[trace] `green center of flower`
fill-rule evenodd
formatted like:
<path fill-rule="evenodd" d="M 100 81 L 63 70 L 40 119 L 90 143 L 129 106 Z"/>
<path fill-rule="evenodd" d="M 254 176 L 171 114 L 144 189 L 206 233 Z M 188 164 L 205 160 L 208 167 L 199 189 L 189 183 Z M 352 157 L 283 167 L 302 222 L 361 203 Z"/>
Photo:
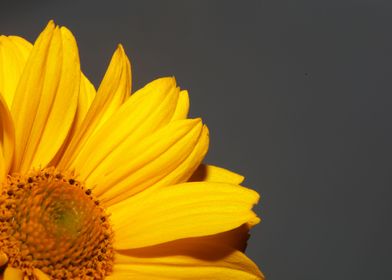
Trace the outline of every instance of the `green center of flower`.
<path fill-rule="evenodd" d="M 34 278 L 34 269 L 40 269 L 54 279 L 102 279 L 111 272 L 113 262 L 112 231 L 106 215 L 103 209 L 88 190 L 70 174 L 62 174 L 52 168 L 31 172 L 26 176 L 17 174 L 9 176 L 0 196 L 0 248 L 8 257 L 10 266 L 22 269 L 27 277 Z"/>
<path fill-rule="evenodd" d="M 52 215 L 53 222 L 56 226 L 57 233 L 59 236 L 66 235 L 75 237 L 80 231 L 81 233 L 82 221 L 80 214 L 79 216 L 78 209 L 72 207 L 73 201 L 71 201 L 69 206 L 65 203 L 56 203 L 54 207 L 54 211 Z"/>

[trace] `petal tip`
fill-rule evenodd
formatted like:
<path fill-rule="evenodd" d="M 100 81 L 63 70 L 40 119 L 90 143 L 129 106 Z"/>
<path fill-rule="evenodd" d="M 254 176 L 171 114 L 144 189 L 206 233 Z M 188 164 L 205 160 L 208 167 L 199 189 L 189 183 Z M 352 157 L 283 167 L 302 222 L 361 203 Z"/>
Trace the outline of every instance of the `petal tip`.
<path fill-rule="evenodd" d="M 177 83 L 175 77 L 173 76 L 166 76 L 168 77 L 163 77 L 158 79 L 159 81 L 168 83 L 170 86 L 171 87 L 176 87 Z"/>
<path fill-rule="evenodd" d="M 253 228 L 253 227 L 261 222 L 261 218 L 259 217 L 255 214 L 247 223 L 249 227 L 249 228 Z"/>
<path fill-rule="evenodd" d="M 54 29 L 56 25 L 53 19 L 49 20 L 49 21 L 46 27 L 44 28 L 46 29 L 50 29 L 48 30 Z"/>
<path fill-rule="evenodd" d="M 115 53 L 115 55 L 117 55 L 122 58 L 124 58 L 126 55 L 123 45 L 120 43 L 119 43 L 116 48 Z"/>
<path fill-rule="evenodd" d="M 201 118 L 199 116 L 198 118 L 190 119 L 188 119 L 190 122 L 196 126 L 200 126 L 200 128 L 204 128 L 205 125 L 203 123 Z"/>

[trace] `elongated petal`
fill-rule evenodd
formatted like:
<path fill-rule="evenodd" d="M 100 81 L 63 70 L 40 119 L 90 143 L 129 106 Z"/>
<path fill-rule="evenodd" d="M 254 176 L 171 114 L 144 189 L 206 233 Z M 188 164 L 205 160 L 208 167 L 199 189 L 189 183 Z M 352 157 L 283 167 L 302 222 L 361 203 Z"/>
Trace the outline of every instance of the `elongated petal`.
<path fill-rule="evenodd" d="M 65 27 L 57 28 L 51 21 L 36 41 L 25 67 L 15 94 L 12 110 L 12 114 L 15 121 L 16 141 L 16 153 L 14 170 L 25 172 L 33 166 L 46 166 L 56 154 L 66 138 L 74 120 L 78 98 L 80 78 L 80 69 L 78 52 L 75 40 L 70 32 Z"/>
<path fill-rule="evenodd" d="M 235 184 L 240 184 L 243 182 L 244 178 L 243 176 L 223 168 L 211 165 L 209 165 L 201 164 L 188 181 L 198 181 L 219 182 L 223 182 Z"/>
<path fill-rule="evenodd" d="M 162 78 L 151 83 L 131 96 L 119 109 L 86 144 L 84 148 L 80 153 L 71 166 L 79 171 L 81 178 L 86 180 L 97 167 L 102 164 L 106 164 L 113 165 L 109 155 L 113 153 L 120 153 L 122 158 L 124 153 L 127 153 L 128 148 L 123 147 L 131 147 L 153 132 L 165 125 L 169 122 L 176 108 L 179 93 L 178 89 L 173 78 Z"/>
<path fill-rule="evenodd" d="M 184 90 L 180 92 L 180 93 L 177 105 L 175 112 L 173 115 L 172 119 L 174 120 L 178 120 L 187 118 L 189 110 L 189 96 L 187 91 L 185 90 Z"/>
<path fill-rule="evenodd" d="M 13 36 L 0 36 L 0 92 L 3 96 L 10 109 L 14 98 L 15 91 L 29 55 L 32 47 L 32 45 L 21 37 Z"/>
<path fill-rule="evenodd" d="M 253 205 L 257 203 L 259 197 L 256 192 L 240 186 L 221 183 L 197 182 L 193 183 L 186 183 L 144 192 L 138 195 L 129 198 L 108 208 L 111 215 L 111 221 L 116 234 L 115 248 L 120 249 L 138 248 L 158 244 L 169 241 L 189 237 L 206 236 L 233 229 L 255 218 L 255 213 L 251 210 Z"/>
<path fill-rule="evenodd" d="M 127 147 L 123 150 L 117 150 L 107 165 L 102 164 L 99 166 L 101 171 L 96 173 L 102 175 L 102 177 L 92 182 L 86 181 L 90 185 L 98 184 L 94 189 L 94 193 L 99 196 L 100 200 L 108 205 L 124 199 L 149 187 L 163 178 L 178 167 L 192 152 L 200 139 L 203 128 L 200 118 L 193 120 L 184 120 L 171 123 L 165 127 L 131 147 Z"/>
<path fill-rule="evenodd" d="M 249 232 L 250 228 L 247 223 L 241 225 L 241 226 L 231 230 L 207 236 L 192 238 L 188 238 L 184 240 L 189 240 L 187 239 L 198 241 L 209 242 L 212 244 L 221 244 L 242 252 L 245 252 L 247 245 L 248 240 L 250 236 Z M 139 249 L 143 251 L 143 248 Z M 178 242 L 177 240 L 173 242 Z"/>
<path fill-rule="evenodd" d="M 12 162 L 14 151 L 14 143 L 15 139 L 13 122 L 11 115 L 3 97 L 0 94 L 0 181 L 2 182 L 8 173 L 10 169 Z"/>
<path fill-rule="evenodd" d="M 208 150 L 209 142 L 209 134 L 208 127 L 204 126 L 198 141 L 193 150 L 186 159 L 173 170 L 164 177 L 150 187 L 163 187 L 185 182 L 190 178 L 204 158 Z"/>
<path fill-rule="evenodd" d="M 232 279 L 243 280 L 260 280 L 265 278 L 254 263 L 242 253 L 220 243 L 214 243 L 201 239 L 183 240 L 138 250 L 129 250 L 116 255 L 113 273 L 107 279 L 136 279 L 140 280 L 183 279 L 197 280 L 201 279 L 222 280 Z"/>
<path fill-rule="evenodd" d="M 83 73 L 82 74 L 80 84 L 80 89 L 78 98 L 78 102 L 77 109 L 74 121 L 71 128 L 68 136 L 65 140 L 62 146 L 58 151 L 54 158 L 52 160 L 49 165 L 52 166 L 58 166 L 59 162 L 63 157 L 65 151 L 69 145 L 74 136 L 75 132 L 79 130 L 92 103 L 95 97 L 96 93 L 95 88 Z"/>
<path fill-rule="evenodd" d="M 81 125 L 96 95 L 96 91 L 94 86 L 92 84 L 83 73 L 82 76 L 80 86 L 80 91 L 78 101 L 77 111 L 75 121 L 75 130 L 77 130 Z"/>
<path fill-rule="evenodd" d="M 15 45 L 24 59 L 27 59 L 30 54 L 31 51 L 33 46 L 30 42 L 23 38 L 18 36 L 10 35 L 12 36 L 8 36 L 8 37 Z"/>
<path fill-rule="evenodd" d="M 61 162 L 59 164 L 59 168 L 64 169 L 70 169 L 74 161 L 97 130 L 114 114 L 127 98 L 129 96 L 131 88 L 131 80 L 130 63 L 121 45 L 120 45 L 115 52 L 111 60 L 110 64 L 97 93 L 83 121 L 77 130 L 62 158 Z"/>
<path fill-rule="evenodd" d="M 4 272 L 4 276 L 3 274 L 4 280 L 23 280 L 23 274 L 22 270 L 8 266 L 7 266 Z"/>

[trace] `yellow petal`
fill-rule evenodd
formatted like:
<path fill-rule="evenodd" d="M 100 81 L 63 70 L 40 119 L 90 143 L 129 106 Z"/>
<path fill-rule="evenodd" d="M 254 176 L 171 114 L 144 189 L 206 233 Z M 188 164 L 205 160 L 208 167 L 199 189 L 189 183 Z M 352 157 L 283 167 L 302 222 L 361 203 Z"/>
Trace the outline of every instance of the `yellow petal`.
<path fill-rule="evenodd" d="M 151 191 L 145 191 L 107 208 L 116 234 L 115 249 L 121 249 L 138 248 L 184 238 L 210 235 L 230 230 L 236 228 L 252 219 L 256 216 L 251 207 L 258 202 L 259 196 L 255 191 L 240 186 L 222 183 L 196 182 L 175 185 L 165 188 L 158 188 Z"/>
<path fill-rule="evenodd" d="M 71 169 L 77 169 L 82 179 L 86 180 L 98 165 L 105 164 L 104 160 L 111 154 L 115 149 L 122 154 L 128 152 L 123 150 L 123 146 L 133 146 L 148 135 L 165 125 L 170 121 L 176 107 L 179 93 L 178 89 L 173 78 L 165 78 L 156 80 L 137 92 L 128 99 L 119 109 L 86 144 L 84 148 L 71 165 Z M 108 163 L 112 166 L 112 161 Z"/>
<path fill-rule="evenodd" d="M 0 92 L 3 96 L 9 108 L 11 108 L 16 88 L 25 65 L 27 59 L 30 53 L 32 46 L 31 44 L 22 38 L 15 36 L 0 36 Z"/>
<path fill-rule="evenodd" d="M 131 80 L 130 63 L 121 45 L 120 45 L 115 52 L 111 60 L 110 64 L 97 93 L 83 121 L 76 131 L 59 164 L 59 168 L 64 169 L 70 169 L 73 162 L 78 156 L 92 135 L 113 115 L 129 96 L 131 88 Z"/>
<path fill-rule="evenodd" d="M 208 150 L 209 142 L 209 136 L 208 127 L 204 126 L 198 141 L 193 150 L 185 160 L 178 165 L 178 167 L 169 173 L 164 177 L 150 187 L 160 187 L 172 185 L 185 182 L 190 178 L 200 164 L 204 158 Z"/>
<path fill-rule="evenodd" d="M 142 280 L 181 279 L 197 280 L 201 279 L 205 280 L 209 279 L 214 280 L 260 280 L 265 278 L 256 265 L 242 253 L 222 244 L 216 243 L 208 242 L 202 240 L 183 240 L 138 250 L 128 250 L 122 253 L 116 254 L 113 272 L 107 279 L 135 279 Z"/>
<path fill-rule="evenodd" d="M 177 105 L 175 112 L 173 115 L 172 120 L 178 120 L 187 118 L 189 110 L 189 96 L 187 91 L 185 90 L 184 90 L 180 92 L 180 93 Z"/>
<path fill-rule="evenodd" d="M 23 274 L 22 270 L 8 266 L 7 266 L 4 272 L 4 280 L 22 280 L 23 278 Z"/>
<path fill-rule="evenodd" d="M 83 122 L 86 115 L 95 97 L 96 93 L 95 88 L 92 84 L 82 72 L 80 84 L 80 89 L 78 98 L 78 102 L 77 109 L 74 121 L 71 128 L 68 136 L 65 140 L 62 146 L 57 153 L 48 166 L 58 166 L 59 162 L 63 158 L 64 152 L 67 148 L 69 146 L 70 142 L 73 138 L 74 133 L 78 130 Z"/>
<path fill-rule="evenodd" d="M 240 184 L 243 182 L 244 178 L 243 176 L 223 168 L 211 165 L 209 165 L 201 164 L 189 180 L 190 181 L 198 181 L 219 182 L 223 182 L 235 184 Z"/>
<path fill-rule="evenodd" d="M 202 239 L 203 241 L 212 243 L 213 244 L 219 244 L 217 243 L 224 244 L 232 248 L 239 251 L 244 252 L 247 246 L 247 242 L 250 236 L 249 232 L 250 228 L 250 226 L 246 223 L 237 228 L 224 232 L 212 235 L 200 237 L 197 239 Z"/>
<path fill-rule="evenodd" d="M 39 269 L 34 269 L 34 274 L 38 279 L 39 280 L 50 280 L 51 278 L 46 274 Z"/>
<path fill-rule="evenodd" d="M 80 91 L 78 101 L 77 111 L 75 121 L 75 129 L 78 129 L 82 123 L 94 99 L 96 95 L 96 91 L 94 86 L 92 84 L 83 73 L 82 76 L 80 86 Z"/>
<path fill-rule="evenodd" d="M 0 181 L 2 182 L 7 175 L 10 169 L 12 162 L 14 151 L 14 143 L 15 139 L 13 122 L 11 115 L 3 97 L 0 94 Z"/>
<path fill-rule="evenodd" d="M 25 39 L 21 37 L 17 36 L 8 36 L 8 37 L 15 45 L 18 49 L 20 53 L 24 59 L 27 59 L 30 54 L 33 45 Z"/>
<path fill-rule="evenodd" d="M 79 58 L 75 39 L 65 27 L 55 27 L 51 21 L 37 40 L 32 50 L 17 87 L 11 112 L 15 121 L 16 141 L 14 169 L 24 173 L 33 166 L 45 166 L 52 160 L 68 135 L 75 116 L 78 98 L 80 79 L 80 71 Z"/>
<path fill-rule="evenodd" d="M 147 188 L 156 183 L 176 169 L 192 153 L 200 139 L 203 130 L 203 126 L 200 119 L 193 120 L 180 120 L 169 124 L 150 136 L 131 146 L 126 145 L 120 149 L 115 150 L 108 159 L 97 168 L 96 174 L 102 176 L 92 181 L 86 180 L 89 185 L 96 185 L 93 190 L 102 202 L 108 205 L 126 198 Z"/>

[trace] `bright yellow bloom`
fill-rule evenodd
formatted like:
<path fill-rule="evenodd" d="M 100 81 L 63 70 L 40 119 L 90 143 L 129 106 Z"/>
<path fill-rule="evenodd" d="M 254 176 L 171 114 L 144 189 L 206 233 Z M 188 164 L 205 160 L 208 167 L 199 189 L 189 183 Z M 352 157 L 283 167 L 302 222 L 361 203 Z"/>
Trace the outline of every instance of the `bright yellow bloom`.
<path fill-rule="evenodd" d="M 244 180 L 242 176 L 221 168 L 201 164 L 208 148 L 208 131 L 201 119 L 187 119 L 189 104 L 187 92 L 178 88 L 173 77 L 157 79 L 131 95 L 131 80 L 130 63 L 121 45 L 115 52 L 98 91 L 81 72 L 76 42 L 69 30 L 50 22 L 33 45 L 17 36 L 0 36 L 0 179 L 2 183 L 0 198 L 0 265 L 4 268 L 2 277 L 7 280 L 26 279 L 134 279 L 142 280 L 167 279 L 242 279 L 264 279 L 257 266 L 243 254 L 248 229 L 260 221 L 252 209 L 260 197 L 256 192 L 238 185 Z"/>

